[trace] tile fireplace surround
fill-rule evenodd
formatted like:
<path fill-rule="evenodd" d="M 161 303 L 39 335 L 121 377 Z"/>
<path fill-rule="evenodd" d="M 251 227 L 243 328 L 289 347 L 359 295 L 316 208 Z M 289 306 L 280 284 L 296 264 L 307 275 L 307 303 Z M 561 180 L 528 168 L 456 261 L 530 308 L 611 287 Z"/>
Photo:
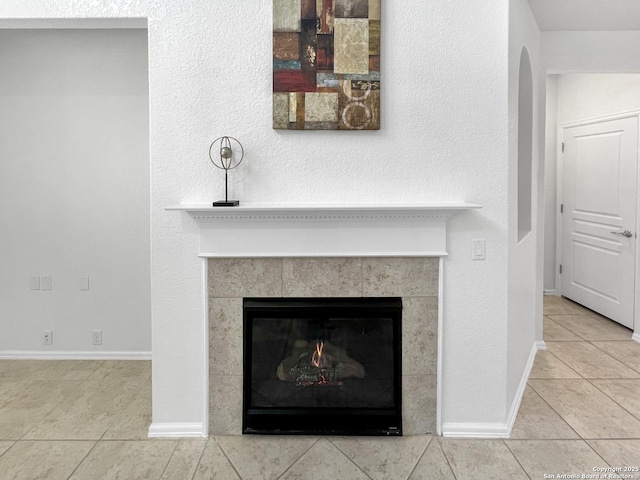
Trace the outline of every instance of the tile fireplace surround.
<path fill-rule="evenodd" d="M 403 304 L 402 335 L 402 418 L 404 435 L 439 434 L 440 362 L 442 313 L 441 309 L 443 260 L 446 255 L 446 221 L 456 211 L 481 208 L 474 204 L 451 202 L 434 204 L 396 204 L 302 205 L 246 204 L 239 207 L 214 208 L 204 204 L 184 204 L 166 209 L 187 211 L 200 227 L 200 256 L 203 261 L 203 277 L 204 329 L 208 362 L 206 368 L 208 407 L 205 417 L 211 435 L 240 435 L 242 420 L 242 349 L 243 343 L 242 298 L 250 297 L 401 297 Z"/>
<path fill-rule="evenodd" d="M 209 322 L 210 434 L 219 435 L 241 434 L 242 414 L 242 370 L 243 320 L 242 297 L 402 297 L 403 308 L 402 323 L 402 380 L 403 430 L 405 435 L 435 433 L 436 417 L 436 385 L 438 298 L 438 258 L 386 257 L 382 258 L 354 257 L 309 257 L 303 258 L 264 258 L 208 259 L 209 300 Z"/>

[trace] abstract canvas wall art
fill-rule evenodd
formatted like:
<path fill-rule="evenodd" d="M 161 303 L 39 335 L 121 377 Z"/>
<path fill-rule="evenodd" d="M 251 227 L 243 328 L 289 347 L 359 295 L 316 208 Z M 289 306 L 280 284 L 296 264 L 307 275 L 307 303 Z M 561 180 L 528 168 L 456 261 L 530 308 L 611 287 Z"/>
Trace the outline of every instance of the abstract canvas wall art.
<path fill-rule="evenodd" d="M 299 130 L 376 130 L 380 128 L 380 22 L 381 0 L 273 0 L 273 128 Z"/>

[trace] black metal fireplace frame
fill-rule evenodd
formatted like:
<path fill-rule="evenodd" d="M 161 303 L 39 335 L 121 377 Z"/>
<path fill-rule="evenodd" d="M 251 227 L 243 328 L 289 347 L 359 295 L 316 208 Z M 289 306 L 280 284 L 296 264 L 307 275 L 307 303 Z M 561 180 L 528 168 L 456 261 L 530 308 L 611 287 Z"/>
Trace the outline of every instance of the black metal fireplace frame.
<path fill-rule="evenodd" d="M 242 434 L 304 434 L 333 435 L 371 435 L 398 436 L 402 435 L 402 354 L 402 300 L 396 297 L 338 298 L 275 298 L 244 298 L 243 303 L 244 351 L 243 404 Z M 283 318 L 380 318 L 392 318 L 392 329 L 394 338 L 393 367 L 394 381 L 393 408 L 255 408 L 250 405 L 252 350 L 252 332 L 251 323 L 253 318 L 266 315 Z M 313 307 L 313 314 L 309 315 L 309 307 Z"/>

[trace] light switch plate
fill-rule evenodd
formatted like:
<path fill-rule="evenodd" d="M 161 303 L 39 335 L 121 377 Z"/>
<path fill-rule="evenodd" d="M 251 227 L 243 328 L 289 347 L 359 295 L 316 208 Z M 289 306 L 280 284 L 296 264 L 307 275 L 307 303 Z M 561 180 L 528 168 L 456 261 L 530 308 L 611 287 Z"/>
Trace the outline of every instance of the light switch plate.
<path fill-rule="evenodd" d="M 481 239 L 472 240 L 472 260 L 486 260 L 486 241 Z"/>

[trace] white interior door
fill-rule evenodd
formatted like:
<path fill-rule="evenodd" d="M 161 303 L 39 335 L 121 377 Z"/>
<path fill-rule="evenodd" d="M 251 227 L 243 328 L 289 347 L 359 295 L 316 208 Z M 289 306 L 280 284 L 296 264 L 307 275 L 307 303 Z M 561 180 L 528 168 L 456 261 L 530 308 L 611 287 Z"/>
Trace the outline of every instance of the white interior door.
<path fill-rule="evenodd" d="M 611 120 L 605 120 L 585 125 L 564 128 L 563 178 L 562 251 L 561 257 L 562 271 L 562 294 L 567 297 L 629 328 L 633 328 L 635 277 L 636 224 L 638 143 L 638 116 Z"/>

